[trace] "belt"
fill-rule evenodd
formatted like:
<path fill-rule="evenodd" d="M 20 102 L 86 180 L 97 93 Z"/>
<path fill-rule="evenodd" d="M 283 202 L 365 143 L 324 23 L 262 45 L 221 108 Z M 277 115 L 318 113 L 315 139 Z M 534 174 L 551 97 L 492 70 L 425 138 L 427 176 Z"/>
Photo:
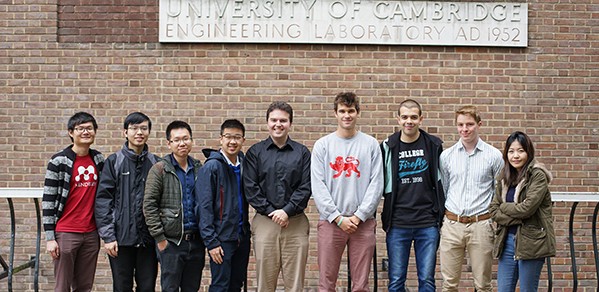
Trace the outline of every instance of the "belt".
<path fill-rule="evenodd" d="M 200 239 L 200 234 L 197 232 L 188 232 L 183 234 L 183 240 L 188 241 L 199 239 Z"/>
<path fill-rule="evenodd" d="M 446 217 L 450 220 L 455 221 L 466 224 L 472 223 L 480 221 L 489 219 L 491 218 L 491 214 L 489 213 L 485 213 L 480 215 L 466 216 L 460 216 L 446 210 L 445 213 Z"/>

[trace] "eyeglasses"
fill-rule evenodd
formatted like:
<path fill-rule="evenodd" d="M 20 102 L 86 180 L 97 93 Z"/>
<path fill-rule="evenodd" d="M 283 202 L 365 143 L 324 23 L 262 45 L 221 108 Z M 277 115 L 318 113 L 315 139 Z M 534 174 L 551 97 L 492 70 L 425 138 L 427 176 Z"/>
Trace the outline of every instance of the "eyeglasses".
<path fill-rule="evenodd" d="M 127 128 L 135 133 L 136 133 L 141 130 L 144 134 L 145 133 L 149 132 L 149 127 L 147 126 L 140 126 L 142 127 L 135 126 L 131 126 Z"/>
<path fill-rule="evenodd" d="M 95 131 L 94 127 L 90 126 L 88 127 L 75 127 L 74 130 L 79 133 L 84 133 L 86 131 L 89 133 L 91 133 Z"/>
<path fill-rule="evenodd" d="M 222 138 L 229 141 L 234 140 L 238 142 L 242 140 L 244 137 L 240 135 L 231 135 L 227 134 L 225 135 L 221 135 Z"/>
<path fill-rule="evenodd" d="M 169 140 L 169 142 L 176 144 L 180 144 L 182 142 L 186 144 L 190 143 L 192 140 L 192 138 L 188 137 L 186 137 L 182 139 L 177 139 Z"/>

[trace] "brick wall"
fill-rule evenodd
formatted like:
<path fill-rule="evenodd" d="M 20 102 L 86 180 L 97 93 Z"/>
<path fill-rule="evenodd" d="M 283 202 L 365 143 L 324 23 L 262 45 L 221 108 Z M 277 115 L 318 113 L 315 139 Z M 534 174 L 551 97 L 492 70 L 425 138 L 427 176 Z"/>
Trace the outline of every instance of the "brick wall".
<path fill-rule="evenodd" d="M 453 111 L 462 104 L 477 104 L 483 112 L 483 138 L 500 149 L 509 132 L 518 129 L 529 133 L 537 146 L 539 160 L 546 163 L 556 178 L 551 189 L 562 192 L 599 192 L 599 1 L 536 0 L 529 2 L 529 48 L 392 46 L 358 45 L 222 44 L 157 44 L 157 1 L 17 0 L 0 0 L 0 166 L 0 187 L 41 187 L 47 158 L 70 142 L 65 131 L 66 119 L 76 111 L 85 110 L 94 114 L 100 125 L 95 147 L 108 154 L 120 148 L 122 120 L 129 112 L 139 110 L 148 114 L 155 124 L 150 143 L 154 152 L 164 155 L 167 151 L 163 130 L 175 118 L 188 120 L 193 127 L 197 157 L 203 147 L 217 147 L 218 127 L 224 118 L 240 118 L 247 126 L 248 146 L 266 137 L 264 110 L 271 101 L 282 99 L 290 102 L 297 112 L 291 136 L 311 147 L 316 139 L 336 128 L 331 106 L 333 96 L 341 90 L 354 90 L 361 98 L 363 111 L 359 129 L 381 140 L 397 129 L 394 117 L 398 102 L 407 97 L 418 99 L 424 106 L 424 129 L 443 138 L 447 148 L 458 139 L 453 122 Z M 582 204 L 577 212 L 575 228 L 579 285 L 589 291 L 595 291 L 596 279 L 591 248 L 591 222 L 594 205 Z M 572 290 L 567 232 L 570 203 L 556 203 L 554 215 L 559 252 L 553 262 L 555 291 Z M 18 217 L 17 264 L 33 255 L 34 217 L 32 201 L 20 199 L 15 202 Z M 0 254 L 6 259 L 10 234 L 6 203 L 0 201 Z M 98 266 L 95 291 L 111 291 L 109 270 L 102 253 Z M 40 280 L 43 292 L 53 289 L 53 274 L 49 256 L 43 253 Z M 314 287 L 317 281 L 316 244 L 312 241 L 306 286 Z M 31 272 L 27 270 L 15 275 L 14 291 L 32 290 Z M 384 233 L 378 228 L 378 261 L 385 257 Z M 311 202 L 309 214 L 313 228 L 318 215 Z M 386 273 L 379 272 L 379 290 L 384 290 Z M 411 266 L 409 287 L 416 288 L 415 275 Z M 7 280 L 0 280 L 0 289 L 5 289 Z M 472 287 L 471 281 L 466 280 L 463 287 Z M 204 283 L 209 283 L 206 269 Z M 317 232 L 312 228 L 311 239 Z"/>
<path fill-rule="evenodd" d="M 68 43 L 109 43 L 113 42 L 126 43 L 156 43 L 158 39 L 158 1 L 134 0 L 58 0 L 58 41 Z"/>

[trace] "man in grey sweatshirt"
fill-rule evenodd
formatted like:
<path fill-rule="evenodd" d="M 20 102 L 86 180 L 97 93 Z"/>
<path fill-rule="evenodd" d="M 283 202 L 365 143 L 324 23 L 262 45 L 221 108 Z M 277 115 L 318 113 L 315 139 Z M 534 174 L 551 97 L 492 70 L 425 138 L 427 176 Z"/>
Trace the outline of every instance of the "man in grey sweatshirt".
<path fill-rule="evenodd" d="M 360 112 L 358 97 L 351 91 L 337 94 L 334 104 L 335 115 L 339 125 L 336 131 L 319 139 L 314 146 L 311 158 L 311 183 L 313 196 L 320 215 L 318 230 L 319 291 L 335 291 L 335 284 L 337 280 L 341 258 L 346 245 L 348 244 L 353 291 L 368 291 L 368 281 L 371 261 L 373 256 L 375 243 L 375 224 L 374 215 L 382 195 L 383 185 L 383 168 L 380 148 L 376 139 L 357 130 L 356 125 Z"/>

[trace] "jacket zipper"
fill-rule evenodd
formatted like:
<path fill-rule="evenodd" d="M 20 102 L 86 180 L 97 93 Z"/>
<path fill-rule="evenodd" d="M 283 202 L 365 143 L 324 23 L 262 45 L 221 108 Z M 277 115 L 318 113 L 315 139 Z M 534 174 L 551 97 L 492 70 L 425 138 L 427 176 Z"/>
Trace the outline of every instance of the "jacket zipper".
<path fill-rule="evenodd" d="M 175 177 L 179 182 L 180 192 L 181 199 L 180 197 L 181 207 L 181 213 L 180 211 L 181 219 L 181 234 L 179 239 L 177 243 L 177 246 L 180 245 L 183 239 L 184 235 L 184 218 L 183 199 L 183 195 L 182 184 L 177 175 L 176 172 L 169 170 L 167 171 L 174 175 Z"/>

